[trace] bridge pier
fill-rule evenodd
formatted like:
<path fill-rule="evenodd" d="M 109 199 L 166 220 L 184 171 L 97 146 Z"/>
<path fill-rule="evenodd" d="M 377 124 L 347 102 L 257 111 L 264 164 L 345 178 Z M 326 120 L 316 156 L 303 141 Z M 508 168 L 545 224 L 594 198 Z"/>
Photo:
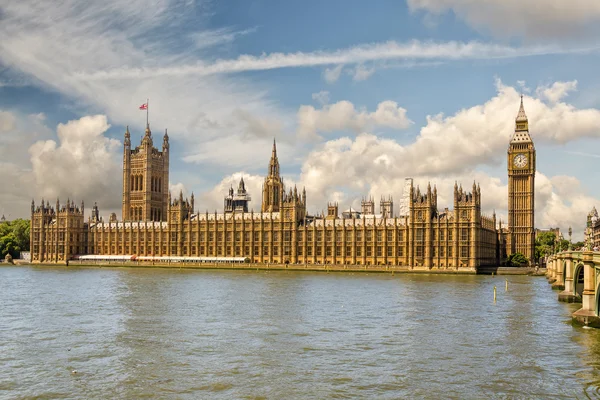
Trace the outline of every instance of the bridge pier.
<path fill-rule="evenodd" d="M 547 258 L 547 273 L 546 273 L 549 284 L 553 284 L 556 280 L 554 265 L 554 256 Z"/>
<path fill-rule="evenodd" d="M 587 251 L 582 254 L 582 259 L 584 266 L 584 285 L 582 297 L 582 308 L 576 311 L 573 315 L 573 320 L 583 325 L 600 328 L 600 317 L 598 316 L 596 293 L 596 276 L 594 258 L 594 253 L 590 251 Z"/>
<path fill-rule="evenodd" d="M 561 290 L 561 291 L 565 289 L 565 285 L 563 269 L 563 264 L 564 262 L 563 255 L 559 254 L 554 257 L 554 263 L 556 280 L 552 285 L 552 289 Z"/>
<path fill-rule="evenodd" d="M 565 256 L 564 260 L 565 264 L 565 271 L 564 290 L 558 294 L 558 300 L 561 301 L 571 303 L 577 302 L 580 299 L 575 295 L 574 288 L 573 276 L 574 272 L 573 269 L 574 267 L 571 252 L 568 252 Z"/>

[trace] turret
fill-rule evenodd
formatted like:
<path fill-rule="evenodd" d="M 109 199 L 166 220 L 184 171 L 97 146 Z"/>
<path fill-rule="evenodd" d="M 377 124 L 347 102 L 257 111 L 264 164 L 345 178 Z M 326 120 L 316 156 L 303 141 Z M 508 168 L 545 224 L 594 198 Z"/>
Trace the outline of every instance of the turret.
<path fill-rule="evenodd" d="M 124 146 L 126 150 L 129 150 L 131 146 L 130 134 L 128 126 L 127 125 L 124 139 Z"/>
<path fill-rule="evenodd" d="M 144 137 L 143 138 L 141 143 L 144 148 L 151 150 L 153 144 L 150 127 L 148 122 L 147 124 Z"/>
<path fill-rule="evenodd" d="M 168 151 L 169 149 L 169 137 L 167 131 L 167 129 L 165 129 L 165 133 L 163 139 L 163 144 L 162 149 L 163 153 Z"/>
<path fill-rule="evenodd" d="M 96 201 L 92 209 L 92 217 L 91 215 L 92 222 L 100 222 L 99 211 Z"/>

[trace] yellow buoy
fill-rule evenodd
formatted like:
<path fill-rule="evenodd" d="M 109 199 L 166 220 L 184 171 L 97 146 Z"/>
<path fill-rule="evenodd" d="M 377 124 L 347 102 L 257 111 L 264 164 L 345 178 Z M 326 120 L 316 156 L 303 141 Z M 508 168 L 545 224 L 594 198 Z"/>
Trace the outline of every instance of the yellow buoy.
<path fill-rule="evenodd" d="M 508 291 L 508 279 L 506 279 L 505 291 Z"/>
<path fill-rule="evenodd" d="M 497 289 L 495 285 L 494 288 L 494 304 L 496 301 Z"/>

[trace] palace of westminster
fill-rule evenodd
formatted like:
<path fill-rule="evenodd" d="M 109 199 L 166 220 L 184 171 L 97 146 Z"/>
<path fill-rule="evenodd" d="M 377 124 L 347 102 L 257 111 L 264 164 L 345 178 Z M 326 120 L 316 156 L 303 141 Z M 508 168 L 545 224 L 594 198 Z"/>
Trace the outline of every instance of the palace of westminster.
<path fill-rule="evenodd" d="M 31 261 L 35 263 L 63 263 L 83 255 L 172 257 L 243 258 L 252 263 L 288 263 L 374 265 L 391 265 L 428 269 L 476 270 L 479 266 L 498 265 L 509 254 L 520 252 L 531 261 L 534 253 L 534 204 L 535 148 L 529 132 L 528 121 L 521 99 L 514 132 L 508 147 L 508 224 L 504 227 L 493 217 L 482 215 L 480 187 L 474 183 L 470 193 L 455 183 L 453 208 L 438 209 L 436 187 L 423 190 L 413 186 L 412 179 L 406 179 L 403 197 L 397 215 L 391 198 L 382 198 L 378 215 L 373 199 L 363 199 L 360 211 L 350 209 L 340 214 L 337 203 L 328 203 L 327 215 L 313 216 L 308 214 L 306 191 L 286 187 L 281 179 L 275 141 L 273 146 L 267 174 L 263 184 L 261 212 L 249 211 L 250 198 L 242 178 L 237 189 L 231 188 L 224 200 L 224 210 L 220 213 L 199 213 L 195 211 L 194 196 L 184 200 L 182 194 L 172 199 L 169 190 L 169 137 L 165 132 L 161 151 L 155 147 L 149 124 L 139 146 L 132 148 L 129 130 L 124 133 L 122 219 L 118 221 L 115 213 L 105 222 L 99 215 L 98 207 L 94 204 L 90 218 L 84 219 L 84 202 L 79 206 L 70 201 L 62 205 L 57 200 L 55 208 L 43 200 L 39 205 L 31 203 Z"/>

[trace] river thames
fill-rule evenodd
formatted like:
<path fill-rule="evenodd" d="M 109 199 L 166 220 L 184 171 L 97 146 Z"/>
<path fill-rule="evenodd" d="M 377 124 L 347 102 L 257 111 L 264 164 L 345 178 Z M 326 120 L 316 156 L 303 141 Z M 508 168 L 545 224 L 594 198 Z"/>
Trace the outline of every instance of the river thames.
<path fill-rule="evenodd" d="M 600 331 L 573 326 L 569 314 L 580 306 L 560 303 L 544 277 L 512 276 L 464 276 L 401 274 L 359 274 L 294 272 L 198 271 L 147 269 L 86 269 L 1 267 L 0 278 L 0 399 L 56 399 L 133 399 L 144 398 L 180 399 L 413 398 L 598 398 L 600 382 Z M 494 284 L 498 289 L 497 302 L 492 301 Z M 505 292 L 505 278 L 510 288 Z"/>

